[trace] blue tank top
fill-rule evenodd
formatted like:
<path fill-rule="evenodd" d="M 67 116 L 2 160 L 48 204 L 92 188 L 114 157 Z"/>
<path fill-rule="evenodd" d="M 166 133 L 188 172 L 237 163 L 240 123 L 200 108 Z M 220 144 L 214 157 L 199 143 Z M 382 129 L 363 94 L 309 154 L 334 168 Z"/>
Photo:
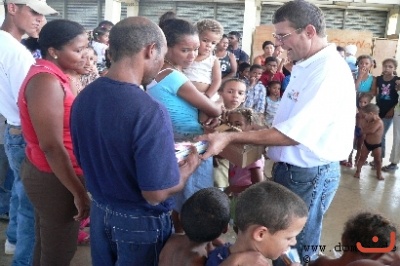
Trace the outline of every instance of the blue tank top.
<path fill-rule="evenodd" d="M 165 106 L 171 118 L 175 141 L 182 141 L 189 140 L 198 135 L 203 134 L 203 129 L 198 120 L 198 109 L 193 106 L 177 94 L 181 86 L 189 80 L 182 72 L 175 70 L 173 71 L 157 83 L 154 81 L 146 87 L 148 94 Z"/>
<path fill-rule="evenodd" d="M 220 63 L 220 67 L 222 76 L 222 78 L 229 74 L 232 70 L 229 54 L 231 53 L 228 51 L 227 51 L 225 56 L 221 58 L 219 58 Z"/>
<path fill-rule="evenodd" d="M 374 77 L 370 74 L 368 74 L 368 78 L 365 80 L 360 82 L 360 84 L 358 88 L 357 87 L 357 92 L 370 92 L 372 88 L 373 78 Z M 358 75 L 357 73 L 356 77 L 356 79 Z"/>

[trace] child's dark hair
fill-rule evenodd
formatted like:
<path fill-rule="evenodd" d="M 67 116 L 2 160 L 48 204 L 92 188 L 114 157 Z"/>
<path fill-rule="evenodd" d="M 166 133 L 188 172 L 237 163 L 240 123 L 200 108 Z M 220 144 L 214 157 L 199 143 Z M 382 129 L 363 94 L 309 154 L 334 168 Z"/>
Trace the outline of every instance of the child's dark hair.
<path fill-rule="evenodd" d="M 264 41 L 262 45 L 262 49 L 263 49 L 268 45 L 273 45 L 271 46 L 275 47 L 274 43 L 271 41 Z"/>
<path fill-rule="evenodd" d="M 198 191 L 189 198 L 183 205 L 181 212 L 181 220 L 183 228 L 188 238 L 192 241 L 199 243 L 209 242 L 220 236 L 226 229 L 230 219 L 230 205 L 228 196 L 217 188 L 212 187 L 208 188 L 205 188 Z"/>
<path fill-rule="evenodd" d="M 261 65 L 257 64 L 253 64 L 252 66 L 251 64 L 250 71 L 251 72 L 256 69 L 260 69 L 263 70 L 263 67 Z"/>
<path fill-rule="evenodd" d="M 270 56 L 271 57 L 267 57 L 265 60 L 265 65 L 266 65 L 270 62 L 276 62 L 278 65 L 278 61 L 276 57 Z"/>
<path fill-rule="evenodd" d="M 219 86 L 218 92 L 222 92 L 224 89 L 227 83 L 232 82 L 232 81 L 241 83 L 245 85 L 247 84 L 241 79 L 237 78 L 231 78 L 229 79 L 228 79 L 222 82 L 220 88 Z"/>
<path fill-rule="evenodd" d="M 368 102 L 371 102 L 374 96 L 373 95 L 373 94 L 367 92 L 363 92 L 358 95 L 358 100 L 360 100 L 362 98 L 366 98 L 370 101 Z"/>
<path fill-rule="evenodd" d="M 372 113 L 379 114 L 380 109 L 377 105 L 372 103 L 368 103 L 368 104 L 362 107 L 361 110 L 365 113 Z"/>
<path fill-rule="evenodd" d="M 246 62 L 243 62 L 239 64 L 238 68 L 238 72 L 240 73 L 242 72 L 247 68 L 251 67 L 251 66 L 250 64 Z"/>
<path fill-rule="evenodd" d="M 45 58 L 48 52 L 48 49 L 51 47 L 57 50 L 61 50 L 63 46 L 70 42 L 73 39 L 79 35 L 86 33 L 85 28 L 80 24 L 76 22 L 68 20 L 62 19 L 58 19 L 49 22 L 44 25 L 39 34 L 39 40 L 38 40 L 41 52 L 43 58 Z"/>
<path fill-rule="evenodd" d="M 181 19 L 170 19 L 172 20 L 168 20 L 168 23 L 164 23 L 161 28 L 163 31 L 165 35 L 167 42 L 167 46 L 169 47 L 173 47 L 178 43 L 179 43 L 182 37 L 188 35 L 198 35 L 198 31 L 196 27 L 191 23 L 188 21 Z"/>
<path fill-rule="evenodd" d="M 114 26 L 114 23 L 108 20 L 105 20 L 101 21 L 98 25 L 98 27 L 102 28 L 106 28 L 108 29 Z"/>
<path fill-rule="evenodd" d="M 297 195 L 285 187 L 274 182 L 268 181 L 264 181 L 259 183 L 255 184 L 248 188 L 238 196 L 235 213 L 236 213 L 235 222 L 239 230 L 243 232 L 251 225 L 256 225 L 265 226 L 271 234 L 287 229 L 291 224 L 295 217 L 300 218 L 307 217 L 308 213 L 308 209 L 304 201 Z"/>
<path fill-rule="evenodd" d="M 160 28 L 164 28 L 163 27 L 167 21 L 172 19 L 176 19 L 176 13 L 173 11 L 168 11 L 166 12 L 162 15 L 159 17 L 159 24 L 158 24 Z"/>
<path fill-rule="evenodd" d="M 364 59 L 366 59 L 370 60 L 371 64 L 373 68 L 376 68 L 376 61 L 369 55 L 361 55 L 357 58 L 355 66 L 358 66 L 360 61 Z"/>
<path fill-rule="evenodd" d="M 342 241 L 344 246 L 346 246 L 346 250 L 366 255 L 371 255 L 367 253 L 363 253 L 357 249 L 356 245 L 357 241 L 361 243 L 363 247 L 378 248 L 383 248 L 388 246 L 390 242 L 390 232 L 395 232 L 397 236 L 397 230 L 394 224 L 384 217 L 379 214 L 368 212 L 362 212 L 352 217 L 345 223 L 344 230 L 342 237 Z M 373 241 L 374 236 L 378 237 L 378 241 L 376 242 Z"/>
<path fill-rule="evenodd" d="M 254 121 L 254 117 L 253 110 L 250 108 L 237 108 L 233 110 L 231 110 L 227 113 L 227 117 L 232 114 L 241 114 L 245 119 L 247 123 L 248 124 L 252 125 Z M 232 126 L 231 124 L 230 126 Z"/>
<path fill-rule="evenodd" d="M 392 58 L 388 58 L 384 60 L 383 59 L 382 65 L 387 64 L 385 63 L 390 62 L 395 66 L 395 70 L 398 66 L 398 63 L 396 59 Z"/>
<path fill-rule="evenodd" d="M 269 87 L 273 85 L 278 84 L 281 86 L 281 82 L 280 81 L 272 80 L 274 81 L 270 81 L 268 84 L 268 88 Z"/>
<path fill-rule="evenodd" d="M 268 96 L 270 95 L 269 88 L 274 85 L 279 84 L 280 88 L 282 88 L 282 85 L 280 81 L 276 81 L 275 80 L 268 82 L 267 91 L 267 96 Z"/>
<path fill-rule="evenodd" d="M 99 37 L 103 36 L 104 35 L 110 31 L 107 28 L 103 27 L 98 27 L 94 29 L 92 33 L 94 41 L 98 41 Z"/>

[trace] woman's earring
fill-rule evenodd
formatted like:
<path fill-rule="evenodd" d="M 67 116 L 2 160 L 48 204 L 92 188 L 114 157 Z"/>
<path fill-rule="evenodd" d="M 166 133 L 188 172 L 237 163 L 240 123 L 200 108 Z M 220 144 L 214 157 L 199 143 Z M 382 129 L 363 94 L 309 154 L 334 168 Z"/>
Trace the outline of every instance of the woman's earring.
<path fill-rule="evenodd" d="M 57 54 L 56 56 L 55 54 L 54 59 L 57 60 L 58 58 Z"/>

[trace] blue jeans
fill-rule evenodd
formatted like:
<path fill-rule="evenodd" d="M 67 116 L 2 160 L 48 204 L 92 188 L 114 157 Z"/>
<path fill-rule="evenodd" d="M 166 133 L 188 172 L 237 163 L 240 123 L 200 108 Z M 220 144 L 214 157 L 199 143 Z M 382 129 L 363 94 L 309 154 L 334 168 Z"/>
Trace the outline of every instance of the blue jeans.
<path fill-rule="evenodd" d="M 386 151 L 385 142 L 386 142 L 385 140 L 386 138 L 385 137 L 388 130 L 392 124 L 393 120 L 393 118 L 382 118 L 382 119 L 384 126 L 384 131 L 382 136 L 382 140 L 381 145 L 382 143 L 381 150 L 381 157 L 384 158 L 385 158 L 385 149 Z"/>
<path fill-rule="evenodd" d="M 174 205 L 174 210 L 180 213 L 183 205 L 189 197 L 190 197 L 195 193 L 201 189 L 215 186 L 214 185 L 213 174 L 213 165 L 212 156 L 206 160 L 202 161 L 198 168 L 196 169 L 188 179 L 183 189 L 175 194 L 173 196 L 175 202 Z"/>
<path fill-rule="evenodd" d="M 28 198 L 21 180 L 20 173 L 20 168 L 25 156 L 25 148 L 26 144 L 20 131 L 20 127 L 18 127 L 7 125 L 5 132 L 5 150 L 9 161 L 10 167 L 14 174 L 14 181 L 11 192 L 10 211 L 10 221 L 6 232 L 8 241 L 13 244 L 16 244 L 16 248 L 13 259 L 12 266 L 27 265 L 32 265 L 34 243 L 35 239 L 34 234 L 34 210 L 32 204 Z"/>
<path fill-rule="evenodd" d="M 172 222 L 169 213 L 156 213 L 149 210 L 135 209 L 135 205 L 130 208 L 119 208 L 119 207 L 101 204 L 93 200 L 92 203 L 90 216 L 91 220 L 90 227 L 92 266 L 112 265 L 121 266 L 139 265 L 154 266 L 158 265 L 159 254 L 163 246 L 171 234 L 172 228 Z"/>
<path fill-rule="evenodd" d="M 0 214 L 10 213 L 9 212 L 10 201 L 12 185 L 14 181 L 14 178 L 11 170 L 10 169 L 8 161 L 3 144 L 0 144 Z"/>
<path fill-rule="evenodd" d="M 301 258 L 305 263 L 307 259 L 315 260 L 318 250 L 314 250 L 309 246 L 314 245 L 314 247 L 319 246 L 322 227 L 323 217 L 330 205 L 339 186 L 340 172 L 339 162 L 336 162 L 321 166 L 309 168 L 302 168 L 284 163 L 275 163 L 272 172 L 274 181 L 288 188 L 302 198 L 309 208 L 308 218 L 305 226 L 297 237 L 297 242 L 296 247 Z"/>

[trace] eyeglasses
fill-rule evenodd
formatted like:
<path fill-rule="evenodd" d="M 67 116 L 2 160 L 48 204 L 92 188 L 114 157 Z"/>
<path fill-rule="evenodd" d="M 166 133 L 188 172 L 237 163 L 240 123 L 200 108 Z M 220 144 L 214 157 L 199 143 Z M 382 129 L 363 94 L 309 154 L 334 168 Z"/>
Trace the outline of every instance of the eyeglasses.
<path fill-rule="evenodd" d="M 281 42 L 292 34 L 298 31 L 303 29 L 304 28 L 299 28 L 289 33 L 283 35 L 274 33 L 272 33 L 273 38 L 274 38 Z"/>

